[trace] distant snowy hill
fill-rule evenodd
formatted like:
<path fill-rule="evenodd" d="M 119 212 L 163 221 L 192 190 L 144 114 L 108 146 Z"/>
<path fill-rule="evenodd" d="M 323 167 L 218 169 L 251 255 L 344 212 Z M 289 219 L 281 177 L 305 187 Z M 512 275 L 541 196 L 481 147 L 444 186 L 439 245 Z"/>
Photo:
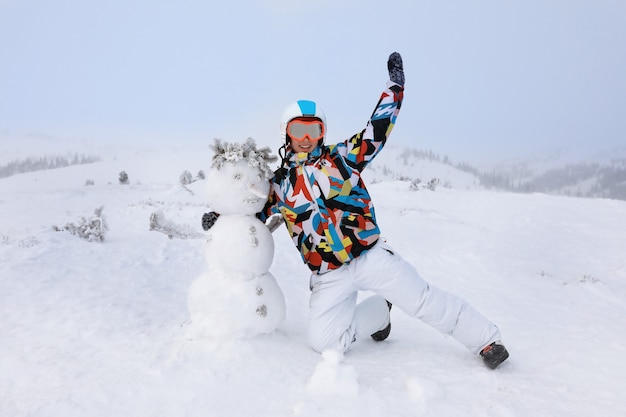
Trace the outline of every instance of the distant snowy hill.
<path fill-rule="evenodd" d="M 626 201 L 490 191 L 476 185 L 474 177 L 435 161 L 409 156 L 402 149 L 386 148 L 367 173 L 379 223 L 389 243 L 420 271 L 429 282 L 465 298 L 499 325 L 512 358 L 494 372 L 452 339 L 393 309 L 390 339 L 379 344 L 366 337 L 342 358 L 323 357 L 307 347 L 308 275 L 284 227 L 273 233 L 276 249 L 271 269 L 286 296 L 287 318 L 275 333 L 249 339 L 201 341 L 189 338 L 187 300 L 191 282 L 206 270 L 200 217 L 208 208 L 202 179 L 184 186 L 179 183 L 180 173 L 207 170 L 211 155 L 206 144 L 195 147 L 114 148 L 109 154 L 95 152 L 100 162 L 14 175 L 0 179 L 0 417 L 293 416 L 441 416 L 626 416 L 623 390 L 626 344 L 624 328 L 626 285 Z M 99 207 L 107 226 L 103 241 L 87 241 L 64 226 L 92 218 Z M 150 229 L 151 214 L 159 210 L 169 222 L 196 232 L 187 239 L 172 238 Z M 412 190 L 412 181 L 397 180 L 396 175 L 427 182 L 436 176 L 452 187 Z M 128 172 L 129 184 L 118 183 L 121 170 Z M 71 147 L 62 151 L 83 153 Z"/>
<path fill-rule="evenodd" d="M 421 185 L 425 185 L 434 179 L 438 180 L 439 185 L 448 188 L 463 190 L 473 190 L 481 188 L 479 178 L 471 172 L 465 172 L 453 166 L 437 155 L 429 151 L 424 151 L 412 148 L 401 147 L 389 144 L 384 149 L 374 160 L 364 174 L 365 178 L 371 183 L 394 180 L 399 180 L 414 183 L 417 179 Z"/>
<path fill-rule="evenodd" d="M 452 161 L 447 155 L 439 155 L 428 150 L 400 146 L 390 143 L 372 163 L 363 176 L 371 183 L 393 180 L 400 180 L 417 189 L 432 186 L 463 190 L 489 189 L 524 193 L 533 192 L 580 197 L 596 197 L 626 200 L 626 148 L 598 151 L 588 155 L 573 154 L 566 151 L 547 152 L 533 158 L 513 159 L 486 166 L 477 167 L 470 161 Z M 124 159 L 126 155 L 161 153 L 162 149 L 183 153 L 191 149 L 202 149 L 197 155 L 203 155 L 210 141 L 203 139 L 186 139 L 177 147 L 171 144 L 176 141 L 164 138 L 155 138 L 150 147 L 120 140 L 102 143 L 77 139 L 62 139 L 38 135 L 14 137 L 0 134 L 3 146 L 0 150 L 0 178 L 17 173 L 39 169 L 65 166 L 69 164 L 87 163 L 103 159 L 113 160 Z"/>
<path fill-rule="evenodd" d="M 446 156 L 437 155 L 432 152 L 409 148 L 396 147 L 389 145 L 373 163 L 371 170 L 367 174 L 372 182 L 391 180 L 413 181 L 418 178 L 423 185 L 434 178 L 438 179 L 441 186 L 461 190 L 488 189 L 526 193 L 532 192 L 579 197 L 608 198 L 626 200 L 626 148 L 597 153 L 583 158 L 564 152 L 548 153 L 532 159 L 515 160 L 499 163 L 490 168 L 478 168 L 469 163 L 455 163 Z"/>
<path fill-rule="evenodd" d="M 581 197 L 599 197 L 626 200 L 626 147 L 609 150 L 599 151 L 583 156 L 577 156 L 565 151 L 547 153 L 531 159 L 516 160 L 498 164 L 490 171 L 491 177 L 497 179 L 499 188 L 517 192 L 540 192 Z"/>

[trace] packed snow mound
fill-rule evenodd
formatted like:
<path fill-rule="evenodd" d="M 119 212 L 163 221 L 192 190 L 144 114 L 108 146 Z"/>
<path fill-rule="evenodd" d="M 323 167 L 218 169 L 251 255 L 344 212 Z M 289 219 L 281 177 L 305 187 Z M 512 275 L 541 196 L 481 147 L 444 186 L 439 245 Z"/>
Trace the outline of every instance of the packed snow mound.
<path fill-rule="evenodd" d="M 344 353 L 332 350 L 327 350 L 322 353 L 322 360 L 318 363 L 312 376 L 309 382 L 308 389 L 315 395 L 323 396 L 352 397 L 356 397 L 359 391 L 358 376 L 354 366 L 344 363 Z"/>

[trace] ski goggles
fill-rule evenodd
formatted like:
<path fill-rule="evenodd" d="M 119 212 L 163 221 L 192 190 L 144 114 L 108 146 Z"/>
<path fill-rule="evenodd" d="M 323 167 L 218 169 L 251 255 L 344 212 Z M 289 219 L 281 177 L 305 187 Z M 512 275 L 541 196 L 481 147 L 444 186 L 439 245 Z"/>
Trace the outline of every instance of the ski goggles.
<path fill-rule="evenodd" d="M 319 119 L 308 119 L 310 120 L 296 118 L 290 121 L 287 125 L 286 133 L 293 140 L 300 142 L 305 140 L 308 137 L 310 141 L 318 141 L 324 137 L 324 125 Z"/>

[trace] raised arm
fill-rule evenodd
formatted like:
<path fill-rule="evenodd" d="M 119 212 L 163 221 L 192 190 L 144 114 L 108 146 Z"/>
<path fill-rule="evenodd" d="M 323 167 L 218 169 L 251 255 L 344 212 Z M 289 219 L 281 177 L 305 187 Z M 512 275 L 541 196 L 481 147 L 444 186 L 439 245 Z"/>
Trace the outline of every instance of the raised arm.
<path fill-rule="evenodd" d="M 385 144 L 393 128 L 403 100 L 404 82 L 404 73 L 402 59 L 400 53 L 394 52 L 389 57 L 387 64 L 390 78 L 385 89 L 382 93 L 367 124 L 365 129 L 344 142 L 337 145 L 338 149 L 350 164 L 359 170 L 363 170 L 372 159 L 378 154 Z"/>

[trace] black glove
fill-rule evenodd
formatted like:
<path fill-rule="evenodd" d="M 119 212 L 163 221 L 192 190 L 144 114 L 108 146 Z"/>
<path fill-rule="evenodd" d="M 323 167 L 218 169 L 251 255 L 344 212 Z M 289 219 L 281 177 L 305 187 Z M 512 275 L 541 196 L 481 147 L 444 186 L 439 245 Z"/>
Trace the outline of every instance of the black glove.
<path fill-rule="evenodd" d="M 393 82 L 401 86 L 404 86 L 405 80 L 402 59 L 401 55 L 397 52 L 393 52 L 389 57 L 387 63 L 390 79 Z"/>
<path fill-rule="evenodd" d="M 202 217 L 202 228 L 206 231 L 208 231 L 215 223 L 220 215 L 218 214 L 220 213 L 212 212 L 207 212 L 209 213 L 204 213 Z"/>

